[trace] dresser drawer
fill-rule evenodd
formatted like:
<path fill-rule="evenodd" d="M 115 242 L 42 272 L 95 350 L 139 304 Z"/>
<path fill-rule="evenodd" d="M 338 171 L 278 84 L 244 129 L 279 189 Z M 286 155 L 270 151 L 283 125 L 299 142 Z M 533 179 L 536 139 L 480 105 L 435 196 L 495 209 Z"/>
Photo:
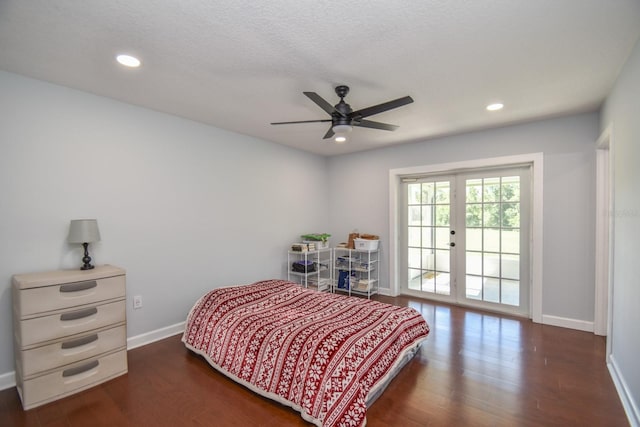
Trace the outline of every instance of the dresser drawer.
<path fill-rule="evenodd" d="M 60 339 L 67 336 L 74 335 L 111 325 L 125 322 L 126 315 L 125 300 L 103 304 L 84 306 L 63 312 L 19 321 L 16 333 L 16 337 L 22 348 L 42 342 Z"/>
<path fill-rule="evenodd" d="M 127 372 L 127 358 L 126 349 L 99 357 L 77 363 L 47 374 L 23 381 L 17 384 L 21 396 L 24 408 L 28 409 L 82 390 L 109 379 Z"/>
<path fill-rule="evenodd" d="M 40 313 L 88 304 L 125 296 L 125 275 L 105 278 L 66 283 L 50 286 L 21 289 L 15 295 L 16 308 L 23 317 Z"/>
<path fill-rule="evenodd" d="M 20 367 L 23 377 L 28 378 L 39 373 L 86 359 L 116 350 L 126 348 L 126 327 L 123 325 L 112 328 L 70 337 L 55 343 L 22 351 L 22 355 L 19 359 Z"/>

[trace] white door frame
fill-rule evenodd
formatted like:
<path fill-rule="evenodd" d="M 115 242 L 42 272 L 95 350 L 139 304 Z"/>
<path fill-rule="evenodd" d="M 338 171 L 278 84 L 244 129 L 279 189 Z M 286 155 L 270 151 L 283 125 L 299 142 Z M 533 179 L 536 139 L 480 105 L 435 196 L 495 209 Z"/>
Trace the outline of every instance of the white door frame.
<path fill-rule="evenodd" d="M 543 153 L 531 153 L 526 154 L 439 164 L 393 169 L 389 170 L 389 224 L 390 228 L 389 233 L 389 276 L 390 292 L 392 296 L 398 296 L 400 291 L 399 280 L 399 272 L 400 230 L 398 194 L 401 187 L 401 180 L 402 176 L 437 173 L 453 173 L 467 170 L 493 167 L 514 166 L 528 164 L 532 165 L 531 175 L 532 197 L 530 264 L 531 271 L 530 276 L 530 311 L 532 320 L 537 323 L 542 323 L 542 275 L 543 267 L 542 260 L 543 238 Z"/>
<path fill-rule="evenodd" d="M 611 345 L 611 328 L 613 296 L 613 236 L 614 218 L 612 214 L 614 210 L 613 189 L 613 159 L 614 151 L 612 126 L 610 124 L 602 133 L 596 143 L 596 216 L 595 269 L 595 296 L 594 319 L 594 333 L 598 335 L 607 335 L 607 358 L 610 353 Z"/>

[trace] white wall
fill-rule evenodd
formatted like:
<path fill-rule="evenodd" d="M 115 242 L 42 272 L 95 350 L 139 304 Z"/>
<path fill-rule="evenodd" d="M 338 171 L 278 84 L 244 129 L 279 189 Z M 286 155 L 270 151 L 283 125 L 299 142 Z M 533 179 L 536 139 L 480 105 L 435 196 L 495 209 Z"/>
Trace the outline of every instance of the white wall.
<path fill-rule="evenodd" d="M 332 230 L 344 239 L 351 230 L 381 235 L 382 253 L 380 287 L 389 288 L 389 169 L 446 163 L 537 152 L 544 152 L 544 199 L 543 292 L 542 311 L 543 315 L 593 323 L 595 282 L 593 267 L 594 251 L 595 205 L 595 141 L 598 137 L 598 114 L 590 113 L 470 133 L 331 158 L 329 162 L 329 176 L 331 200 L 329 217 Z"/>
<path fill-rule="evenodd" d="M 89 247 L 96 264 L 110 263 L 127 269 L 127 299 L 128 333 L 130 337 L 181 322 L 194 301 L 207 290 L 214 287 L 284 276 L 288 244 L 299 239 L 299 234 L 329 229 L 325 211 L 307 208 L 328 205 L 325 158 L 244 136 L 223 131 L 209 126 L 5 72 L 0 72 L 0 267 L 0 375 L 14 371 L 12 350 L 11 281 L 12 274 L 80 266 L 81 248 L 65 243 L 70 218 L 98 218 L 102 241 Z M 133 311 L 131 301 L 133 295 L 143 296 L 144 308 Z"/>
<path fill-rule="evenodd" d="M 623 400 L 633 425 L 640 425 L 640 369 L 638 369 L 638 356 L 640 352 L 640 334 L 638 330 L 640 320 L 640 222 L 640 40 L 621 72 L 614 87 L 603 108 L 601 123 L 602 131 L 611 123 L 613 148 L 614 198 L 615 208 L 613 213 L 614 225 L 613 303 L 611 343 L 611 359 L 614 376 L 623 395 Z"/>

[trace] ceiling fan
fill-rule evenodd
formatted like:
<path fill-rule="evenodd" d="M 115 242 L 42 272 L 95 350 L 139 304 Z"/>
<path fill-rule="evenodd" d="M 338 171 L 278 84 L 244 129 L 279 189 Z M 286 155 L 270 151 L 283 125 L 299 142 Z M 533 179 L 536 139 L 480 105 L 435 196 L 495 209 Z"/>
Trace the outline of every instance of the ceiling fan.
<path fill-rule="evenodd" d="M 305 95 L 331 116 L 331 119 L 296 121 L 270 123 L 274 125 L 323 122 L 329 122 L 333 123 L 322 139 L 328 139 L 336 135 L 335 142 L 342 143 L 346 141 L 346 134 L 351 131 L 354 126 L 390 131 L 394 131 L 399 126 L 367 120 L 364 118 L 406 105 L 414 101 L 411 97 L 407 96 L 359 110 L 353 111 L 350 106 L 343 100 L 349 91 L 349 87 L 345 85 L 340 85 L 335 88 L 336 93 L 340 99 L 339 103 L 334 106 L 330 104 L 315 92 L 302 92 Z"/>

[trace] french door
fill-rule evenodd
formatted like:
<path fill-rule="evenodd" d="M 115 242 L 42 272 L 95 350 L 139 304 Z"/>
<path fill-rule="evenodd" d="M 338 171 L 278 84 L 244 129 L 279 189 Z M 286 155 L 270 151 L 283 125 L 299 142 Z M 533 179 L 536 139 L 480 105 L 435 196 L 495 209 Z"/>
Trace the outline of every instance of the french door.
<path fill-rule="evenodd" d="M 422 297 L 441 300 L 525 316 L 529 316 L 530 237 L 530 167 L 524 166 L 519 168 L 497 169 L 403 179 L 403 204 L 405 221 L 401 238 L 402 251 L 401 272 L 402 293 Z"/>

